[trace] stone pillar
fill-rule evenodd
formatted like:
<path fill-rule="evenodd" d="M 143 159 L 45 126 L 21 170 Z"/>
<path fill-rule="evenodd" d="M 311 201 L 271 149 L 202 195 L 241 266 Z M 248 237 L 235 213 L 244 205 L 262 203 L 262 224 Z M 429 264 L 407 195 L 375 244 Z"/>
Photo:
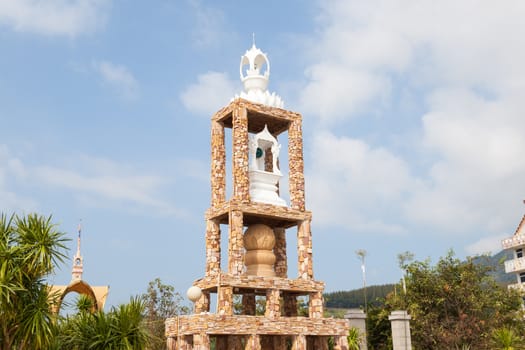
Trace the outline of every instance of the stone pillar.
<path fill-rule="evenodd" d="M 284 297 L 284 308 L 285 316 L 290 317 L 298 316 L 297 315 L 297 299 L 294 295 L 285 294 Z"/>
<path fill-rule="evenodd" d="M 233 197 L 237 202 L 248 203 L 249 201 L 249 190 L 248 161 L 248 121 L 246 108 L 242 105 L 236 104 L 233 110 L 232 117 L 232 132 L 233 142 L 232 153 L 233 191 Z"/>
<path fill-rule="evenodd" d="M 261 347 L 260 336 L 256 334 L 252 334 L 248 339 L 245 349 L 248 350 L 261 350 Z"/>
<path fill-rule="evenodd" d="M 305 210 L 304 170 L 303 153 L 303 145 L 301 123 L 301 118 L 299 116 L 292 121 L 288 131 L 288 145 L 289 167 L 289 180 L 290 202 L 290 208 L 297 209 L 303 211 Z"/>
<path fill-rule="evenodd" d="M 363 310 L 359 309 L 351 309 L 345 314 L 344 318 L 348 320 L 351 328 L 355 328 L 359 330 L 360 338 L 359 350 L 367 350 L 366 323 L 366 315 Z"/>
<path fill-rule="evenodd" d="M 253 293 L 244 293 L 242 296 L 242 302 L 243 310 L 242 314 L 245 315 L 253 315 L 253 317 L 256 313 L 256 309 L 255 294 Z"/>
<path fill-rule="evenodd" d="M 412 350 L 411 341 L 410 326 L 409 321 L 411 318 L 406 311 L 402 310 L 392 311 L 388 319 L 391 321 L 392 334 L 393 346 L 393 350 Z"/>
<path fill-rule="evenodd" d="M 308 219 L 299 223 L 298 228 L 297 234 L 298 256 L 298 278 L 305 279 L 313 279 L 313 273 L 312 250 L 312 239 L 310 225 L 310 220 Z"/>
<path fill-rule="evenodd" d="M 167 350 L 177 350 L 176 348 L 177 344 L 176 341 L 176 337 L 168 337 L 167 340 Z"/>
<path fill-rule="evenodd" d="M 276 260 L 274 267 L 275 271 L 277 277 L 287 278 L 287 265 L 286 242 L 286 233 L 284 228 L 274 228 L 275 242 L 274 252 Z"/>
<path fill-rule="evenodd" d="M 323 316 L 323 297 L 321 292 L 315 292 L 309 294 L 309 317 L 312 318 L 322 318 Z"/>
<path fill-rule="evenodd" d="M 276 289 L 268 289 L 266 295 L 266 300 L 265 317 L 272 318 L 276 318 L 281 316 L 280 299 L 280 291 Z"/>
<path fill-rule="evenodd" d="M 220 271 L 221 267 L 220 264 L 221 260 L 220 245 L 220 226 L 218 222 L 209 218 L 206 223 L 206 236 L 205 240 L 206 248 L 206 276 L 210 276 L 217 275 Z"/>
<path fill-rule="evenodd" d="M 305 335 L 300 334 L 293 337 L 292 350 L 306 350 L 307 346 L 306 339 Z"/>
<path fill-rule="evenodd" d="M 219 288 L 218 295 L 218 301 L 217 299 L 218 307 L 218 314 L 223 315 L 232 315 L 233 313 L 233 287 L 229 286 L 222 286 Z"/>
<path fill-rule="evenodd" d="M 209 337 L 206 333 L 202 333 L 200 334 L 195 334 L 193 337 L 193 350 L 209 350 L 210 348 L 210 342 Z"/>
<path fill-rule="evenodd" d="M 346 336 L 334 336 L 334 341 L 335 345 L 334 346 L 334 350 L 348 350 L 348 342 Z"/>
<path fill-rule="evenodd" d="M 244 253 L 243 234 L 243 215 L 242 211 L 232 210 L 229 214 L 229 273 L 235 276 L 239 276 L 243 273 L 244 265 L 243 257 Z"/>
<path fill-rule="evenodd" d="M 198 299 L 195 303 L 195 313 L 198 314 L 204 312 L 209 312 L 210 310 L 210 293 L 208 292 L 203 292 L 201 298 Z"/>
<path fill-rule="evenodd" d="M 220 123 L 212 119 L 211 132 L 211 207 L 216 208 L 226 201 L 226 154 L 225 147 L 224 126 Z"/>

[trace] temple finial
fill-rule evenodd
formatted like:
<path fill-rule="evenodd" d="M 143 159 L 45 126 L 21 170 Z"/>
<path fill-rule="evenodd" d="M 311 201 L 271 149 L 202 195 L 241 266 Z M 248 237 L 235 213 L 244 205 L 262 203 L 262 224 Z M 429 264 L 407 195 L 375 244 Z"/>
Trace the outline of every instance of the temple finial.
<path fill-rule="evenodd" d="M 252 46 L 255 47 L 256 47 L 255 42 L 255 34 L 253 31 L 252 36 Z"/>
<path fill-rule="evenodd" d="M 73 259 L 72 278 L 72 280 L 80 280 L 82 279 L 83 267 L 83 258 L 81 254 L 81 242 L 82 220 L 81 218 L 78 227 L 77 247 L 77 251 Z"/>

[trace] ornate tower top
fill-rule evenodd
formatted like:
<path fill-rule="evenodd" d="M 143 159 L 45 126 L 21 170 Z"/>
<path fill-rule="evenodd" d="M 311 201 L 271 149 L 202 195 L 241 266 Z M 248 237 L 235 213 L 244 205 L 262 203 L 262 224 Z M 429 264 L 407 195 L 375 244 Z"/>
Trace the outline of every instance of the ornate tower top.
<path fill-rule="evenodd" d="M 240 78 L 244 88 L 244 91 L 234 97 L 240 97 L 253 102 L 260 103 L 273 107 L 283 108 L 283 103 L 282 98 L 274 93 L 270 93 L 267 89 L 269 81 L 270 69 L 270 64 L 266 54 L 255 46 L 255 39 L 251 48 L 241 57 L 240 66 Z"/>
<path fill-rule="evenodd" d="M 75 255 L 73 259 L 72 277 L 72 281 L 81 280 L 82 280 L 83 266 L 83 258 L 80 251 L 81 243 L 81 224 L 79 224 L 78 227 L 77 248 L 76 254 Z"/>

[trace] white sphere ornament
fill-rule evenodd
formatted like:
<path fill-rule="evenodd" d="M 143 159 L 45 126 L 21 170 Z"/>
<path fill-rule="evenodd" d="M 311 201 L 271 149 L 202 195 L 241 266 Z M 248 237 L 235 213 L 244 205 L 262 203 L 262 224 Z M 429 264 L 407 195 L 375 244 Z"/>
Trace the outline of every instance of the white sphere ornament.
<path fill-rule="evenodd" d="M 191 286 L 187 291 L 187 296 L 192 302 L 196 302 L 202 295 L 202 289 L 197 286 Z"/>

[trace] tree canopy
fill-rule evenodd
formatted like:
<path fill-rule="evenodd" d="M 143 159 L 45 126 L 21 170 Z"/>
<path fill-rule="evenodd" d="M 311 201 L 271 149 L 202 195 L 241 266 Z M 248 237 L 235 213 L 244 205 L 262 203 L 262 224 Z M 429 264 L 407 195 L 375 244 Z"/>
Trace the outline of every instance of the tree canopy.
<path fill-rule="evenodd" d="M 165 349 L 166 345 L 165 328 L 164 322 L 167 318 L 189 313 L 189 308 L 182 304 L 183 299 L 181 295 L 175 291 L 174 286 L 163 284 L 159 277 L 149 282 L 147 292 L 141 296 L 145 306 L 144 315 L 145 326 L 151 335 L 150 343 L 147 349 L 156 350 Z"/>
<path fill-rule="evenodd" d="M 449 252 L 446 256 L 441 258 L 435 266 L 431 266 L 429 261 L 417 261 L 404 264 L 403 268 L 406 272 L 406 293 L 391 293 L 387 298 L 386 303 L 388 310 L 407 309 L 411 317 L 412 342 L 415 348 L 426 349 L 453 349 L 468 346 L 477 349 L 491 349 L 491 339 L 495 330 L 506 327 L 523 331 L 522 299 L 518 292 L 498 285 L 490 274 L 490 266 L 481 264 L 472 258 L 462 261 L 455 257 L 453 252 Z"/>

